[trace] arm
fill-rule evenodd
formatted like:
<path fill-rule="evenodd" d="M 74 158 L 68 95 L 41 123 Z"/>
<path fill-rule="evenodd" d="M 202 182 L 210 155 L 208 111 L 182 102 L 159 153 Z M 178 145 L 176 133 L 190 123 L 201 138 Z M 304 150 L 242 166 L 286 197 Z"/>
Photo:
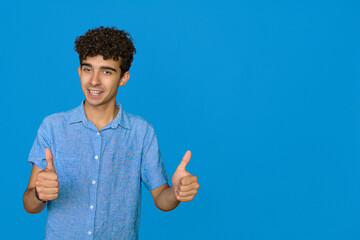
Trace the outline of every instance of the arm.
<path fill-rule="evenodd" d="M 151 191 L 152 196 L 155 204 L 158 209 L 165 211 L 169 211 L 177 207 L 180 202 L 180 201 L 176 199 L 175 192 L 173 188 L 168 185 L 168 183 L 166 183 L 152 190 Z"/>
<path fill-rule="evenodd" d="M 55 168 L 53 162 L 53 156 L 50 149 L 46 147 L 45 151 L 45 155 L 47 163 L 46 168 L 43 170 L 35 164 L 33 164 L 33 168 L 30 177 L 27 189 L 24 193 L 23 198 L 23 204 L 26 211 L 30 213 L 39 213 L 46 207 L 46 203 L 42 202 L 56 199 L 58 196 L 59 187 L 58 176 L 55 171 Z M 35 195 L 35 185 L 37 190 L 39 198 L 42 200 L 41 202 Z"/>
<path fill-rule="evenodd" d="M 197 193 L 200 186 L 198 182 L 198 177 L 188 172 L 185 168 L 191 157 L 191 152 L 187 151 L 184 156 L 181 162 L 174 173 L 172 177 L 173 186 L 171 187 L 166 183 L 150 191 L 154 200 L 155 205 L 160 209 L 164 211 L 168 211 L 173 209 L 177 207 L 180 201 L 191 201 Z"/>
<path fill-rule="evenodd" d="M 38 213 L 42 211 L 45 207 L 46 205 L 47 204 L 43 202 L 38 200 L 35 195 L 35 183 L 37 174 L 41 171 L 43 170 L 35 164 L 33 164 L 33 166 L 29 181 L 28 186 L 23 196 L 23 204 L 26 211 L 30 213 Z"/>

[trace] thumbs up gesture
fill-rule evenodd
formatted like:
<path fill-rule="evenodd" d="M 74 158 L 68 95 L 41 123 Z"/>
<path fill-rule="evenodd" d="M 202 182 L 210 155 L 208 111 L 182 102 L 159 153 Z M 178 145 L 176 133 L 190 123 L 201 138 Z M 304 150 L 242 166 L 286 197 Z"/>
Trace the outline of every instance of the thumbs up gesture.
<path fill-rule="evenodd" d="M 186 166 L 190 160 L 191 156 L 191 151 L 188 150 L 183 157 L 182 161 L 181 162 L 178 166 L 172 177 L 172 181 L 175 192 L 176 199 L 179 201 L 191 201 L 197 193 L 198 190 L 200 186 L 198 182 L 198 177 L 190 173 L 186 170 Z"/>
<path fill-rule="evenodd" d="M 36 177 L 35 183 L 35 187 L 37 191 L 39 199 L 43 201 L 47 201 L 56 199 L 58 197 L 59 187 L 58 176 L 56 173 L 53 161 L 53 156 L 51 151 L 50 148 L 46 148 L 45 151 L 45 156 L 47 163 L 46 168 L 39 172 L 38 173 Z"/>

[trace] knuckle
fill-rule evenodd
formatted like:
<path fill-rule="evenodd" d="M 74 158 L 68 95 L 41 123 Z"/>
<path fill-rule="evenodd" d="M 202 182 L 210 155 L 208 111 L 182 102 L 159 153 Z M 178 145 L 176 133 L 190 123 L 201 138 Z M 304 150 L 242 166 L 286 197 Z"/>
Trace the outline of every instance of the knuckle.
<path fill-rule="evenodd" d="M 37 179 L 42 179 L 43 178 L 43 174 L 41 170 L 37 175 L 36 178 Z"/>

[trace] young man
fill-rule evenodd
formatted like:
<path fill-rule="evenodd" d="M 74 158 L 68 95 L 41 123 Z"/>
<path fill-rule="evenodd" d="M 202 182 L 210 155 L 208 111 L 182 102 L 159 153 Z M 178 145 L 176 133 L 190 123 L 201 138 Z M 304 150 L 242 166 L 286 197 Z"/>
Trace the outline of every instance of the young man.
<path fill-rule="evenodd" d="M 90 30 L 75 40 L 75 50 L 79 53 L 80 63 L 78 70 L 85 99 L 79 107 L 66 112 L 56 113 L 45 118 L 39 129 L 28 159 L 33 166 L 28 186 L 23 197 L 24 209 L 30 213 L 39 213 L 47 206 L 47 219 L 45 239 L 137 239 L 140 219 L 141 191 L 141 181 L 150 190 L 155 204 L 160 210 L 167 211 L 176 208 L 180 201 L 191 201 L 196 194 L 199 187 L 197 177 L 186 171 L 185 167 L 191 156 L 191 152 L 187 151 L 172 177 L 172 187 L 168 185 L 168 176 L 163 165 L 155 132 L 151 124 L 142 117 L 125 112 L 116 99 L 118 87 L 126 84 L 130 76 L 129 70 L 135 51 L 130 34 L 114 28 L 99 27 Z"/>

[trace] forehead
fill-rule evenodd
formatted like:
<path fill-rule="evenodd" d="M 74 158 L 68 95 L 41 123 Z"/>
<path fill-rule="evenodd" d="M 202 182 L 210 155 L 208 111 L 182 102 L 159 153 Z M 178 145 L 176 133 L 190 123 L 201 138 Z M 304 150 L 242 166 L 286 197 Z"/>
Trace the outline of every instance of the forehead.
<path fill-rule="evenodd" d="M 121 60 L 108 59 L 105 60 L 102 55 L 98 55 L 94 56 L 89 56 L 82 60 L 82 64 L 90 64 L 94 67 L 107 66 L 112 67 L 116 69 L 120 69 Z"/>

